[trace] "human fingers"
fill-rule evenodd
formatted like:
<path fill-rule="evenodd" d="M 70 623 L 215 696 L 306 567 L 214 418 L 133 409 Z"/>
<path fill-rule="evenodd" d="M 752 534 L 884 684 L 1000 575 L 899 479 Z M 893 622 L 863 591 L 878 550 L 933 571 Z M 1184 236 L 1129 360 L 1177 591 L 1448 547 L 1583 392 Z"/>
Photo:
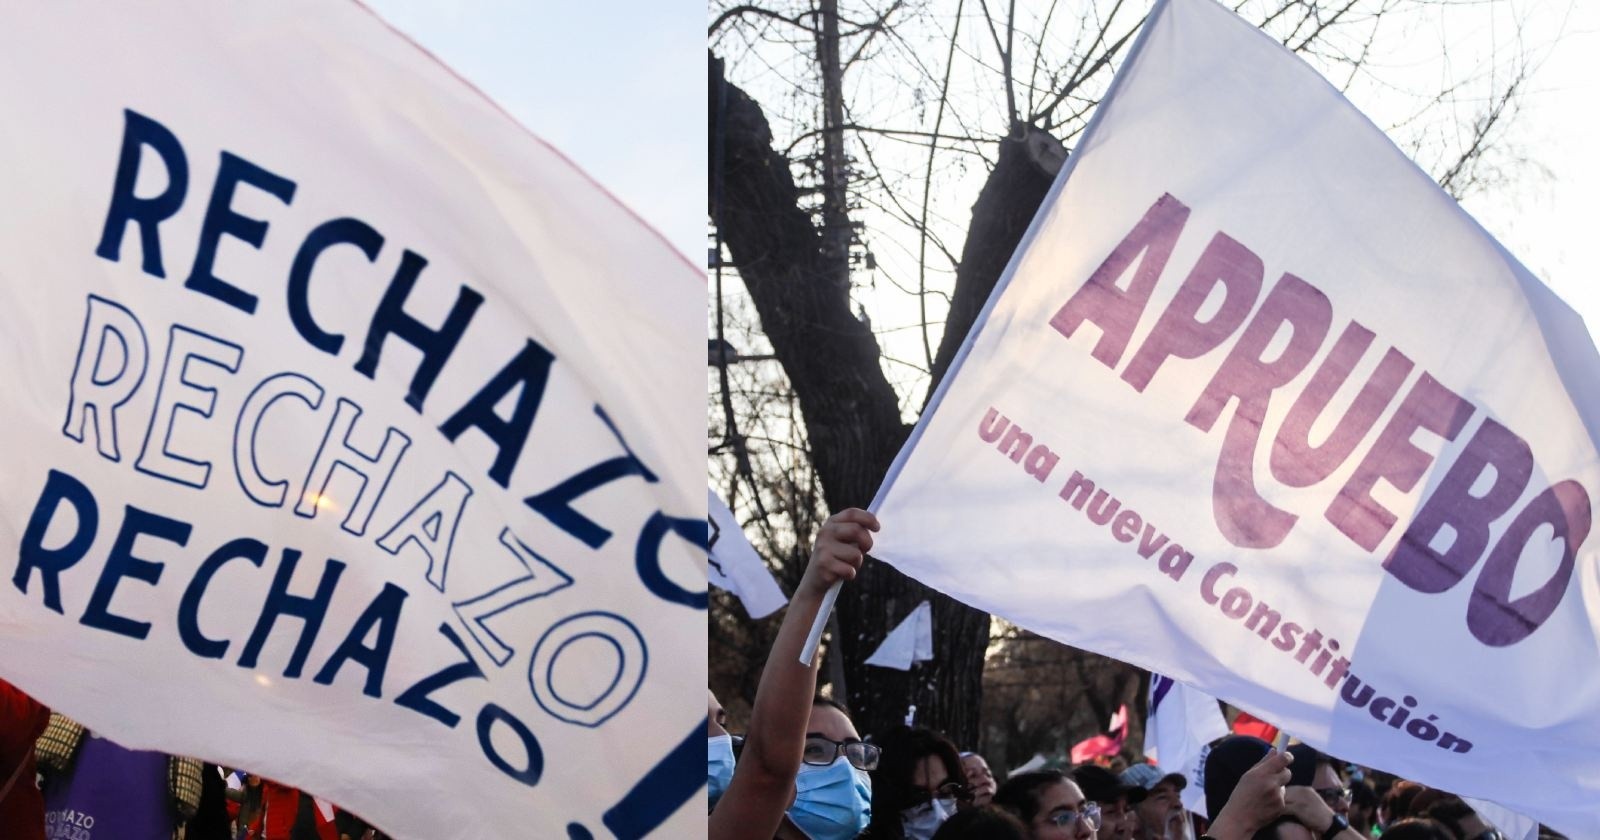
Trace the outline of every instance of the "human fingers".
<path fill-rule="evenodd" d="M 852 522 L 835 522 L 830 521 L 824 527 L 818 539 L 842 544 L 862 553 L 869 552 L 874 542 L 871 532 L 863 525 Z"/>
<path fill-rule="evenodd" d="M 814 559 L 813 564 L 823 581 L 829 585 L 835 582 L 845 580 L 854 580 L 862 563 L 862 555 L 858 552 L 852 553 L 821 553 Z"/>
<path fill-rule="evenodd" d="M 879 522 L 875 515 L 867 511 L 857 508 L 847 508 L 835 513 L 828 521 L 833 522 L 846 522 L 860 525 L 872 531 L 879 531 Z"/>
<path fill-rule="evenodd" d="M 1293 755 L 1285 751 L 1280 751 L 1273 749 L 1268 752 L 1256 765 L 1246 772 L 1245 776 L 1252 776 L 1266 785 L 1281 787 L 1289 781 L 1291 774 L 1289 767 L 1293 760 Z"/>
<path fill-rule="evenodd" d="M 1333 809 L 1312 788 L 1298 785 L 1285 788 L 1284 801 L 1287 811 L 1303 824 L 1309 826 L 1325 825 L 1332 822 Z"/>

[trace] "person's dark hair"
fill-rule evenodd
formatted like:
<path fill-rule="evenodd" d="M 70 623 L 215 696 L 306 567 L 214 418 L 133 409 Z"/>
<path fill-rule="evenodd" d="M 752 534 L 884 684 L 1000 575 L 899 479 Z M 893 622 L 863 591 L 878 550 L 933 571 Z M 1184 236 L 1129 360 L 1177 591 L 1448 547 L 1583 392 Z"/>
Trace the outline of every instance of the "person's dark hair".
<path fill-rule="evenodd" d="M 992 800 L 992 804 L 1003 807 L 1020 818 L 1024 824 L 1031 825 L 1039 812 L 1041 794 L 1047 788 L 1056 783 L 1072 781 L 1063 772 L 1051 770 L 1023 773 L 1012 777 L 999 787 Z"/>
<path fill-rule="evenodd" d="M 1220 740 L 1207 754 L 1204 765 L 1204 791 L 1208 818 L 1215 819 L 1229 799 L 1244 773 L 1257 764 L 1271 749 L 1271 745 L 1261 739 L 1250 736 L 1233 735 Z"/>
<path fill-rule="evenodd" d="M 1395 822 L 1413 815 L 1411 808 L 1413 800 L 1427 788 L 1421 784 L 1407 780 L 1401 780 L 1396 782 L 1382 798 L 1380 802 L 1380 808 L 1388 820 Z"/>
<path fill-rule="evenodd" d="M 1368 809 L 1375 809 L 1379 801 L 1378 795 L 1366 780 L 1351 782 L 1350 786 L 1353 806 Z"/>
<path fill-rule="evenodd" d="M 959 812 L 944 823 L 933 836 L 933 840 L 1029 840 L 1029 828 L 1010 812 L 990 805 L 979 807 Z"/>
<path fill-rule="evenodd" d="M 1476 816 L 1476 812 L 1459 797 L 1453 794 L 1443 794 L 1425 805 L 1421 803 L 1421 795 L 1413 804 L 1413 808 L 1422 812 L 1423 816 L 1436 821 L 1446 826 L 1454 836 L 1459 837 L 1465 835 L 1461 823 Z"/>
<path fill-rule="evenodd" d="M 836 709 L 853 722 L 853 716 L 848 708 L 842 703 L 834 699 L 817 694 L 813 696 L 812 706 L 826 706 Z"/>
<path fill-rule="evenodd" d="M 1383 840 L 1455 840 L 1454 835 L 1440 823 L 1426 818 L 1406 818 L 1392 825 L 1383 832 Z"/>
<path fill-rule="evenodd" d="M 879 840 L 899 840 L 903 839 L 902 813 L 913 801 L 913 777 L 916 767 L 927 757 L 937 757 L 944 766 L 950 782 L 966 783 L 957 748 L 947 737 L 929 728 L 900 726 L 872 739 L 882 750 L 877 769 L 871 772 L 872 790 L 872 818 L 865 836 Z"/>
<path fill-rule="evenodd" d="M 1309 744 L 1299 743 L 1287 747 L 1286 751 L 1294 757 L 1290 766 L 1291 778 L 1287 784 L 1293 786 L 1312 786 L 1315 774 L 1322 764 L 1332 764 L 1332 760 Z"/>

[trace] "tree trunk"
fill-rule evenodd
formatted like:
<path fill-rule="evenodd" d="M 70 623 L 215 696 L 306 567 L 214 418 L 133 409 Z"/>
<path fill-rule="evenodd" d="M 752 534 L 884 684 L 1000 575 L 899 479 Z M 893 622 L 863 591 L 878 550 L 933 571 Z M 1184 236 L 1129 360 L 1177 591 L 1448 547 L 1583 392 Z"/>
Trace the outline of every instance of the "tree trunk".
<path fill-rule="evenodd" d="M 1067 156 L 1059 141 L 1041 129 L 1024 125 L 1015 133 L 1001 142 L 997 162 L 973 207 L 972 220 L 967 231 L 945 328 L 932 368 L 933 383 L 941 381 L 1031 222 Z"/>
<path fill-rule="evenodd" d="M 849 310 L 848 266 L 826 247 L 824 234 L 801 206 L 788 159 L 772 148 L 772 135 L 760 105 L 725 79 L 721 60 L 712 56 L 709 71 L 712 184 L 709 211 L 757 309 L 765 333 L 788 376 L 802 409 L 813 462 L 830 511 L 868 505 L 909 431 L 900 416 L 898 400 L 880 366 L 880 350 L 870 329 Z M 989 617 L 923 586 L 883 564 L 871 562 L 839 598 L 837 647 L 843 655 L 850 705 L 863 733 L 881 732 L 903 720 L 910 705 L 917 705 L 917 722 L 944 732 L 965 749 L 977 745 L 983 664 L 989 637 Z M 969 328 L 1047 189 L 1053 173 L 1039 164 L 1038 138 L 1029 136 L 1004 142 L 998 164 L 978 201 L 955 291 L 955 302 L 941 347 L 935 382 Z M 925 598 L 932 603 L 935 660 L 907 673 L 863 665 L 891 628 Z"/>

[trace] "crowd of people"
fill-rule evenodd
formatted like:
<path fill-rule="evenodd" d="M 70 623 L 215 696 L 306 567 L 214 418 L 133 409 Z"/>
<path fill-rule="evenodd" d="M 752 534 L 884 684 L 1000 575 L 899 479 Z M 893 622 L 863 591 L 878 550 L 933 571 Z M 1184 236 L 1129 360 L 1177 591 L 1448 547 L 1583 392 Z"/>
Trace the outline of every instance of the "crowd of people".
<path fill-rule="evenodd" d="M 715 840 L 1115 840 L 1350 840 L 1502 840 L 1502 835 L 1458 796 L 1336 760 L 1302 743 L 1279 749 L 1258 738 L 1235 734 L 1212 744 L 1203 761 L 1204 813 L 1192 813 L 1181 804 L 1188 778 L 1150 763 L 1086 763 L 1069 769 L 1020 772 L 1001 780 L 977 751 L 962 751 L 939 731 L 908 725 L 862 737 L 845 706 L 816 694 L 816 665 L 799 662 L 803 641 L 833 583 L 853 579 L 871 547 L 878 520 L 866 511 L 851 509 L 832 516 L 820 529 L 810 560 L 769 655 L 743 736 L 728 733 L 726 715 L 714 693 L 708 692 L 708 756 L 709 836 Z M 1541 827 L 1541 838 L 1561 837 Z"/>
<path fill-rule="evenodd" d="M 129 749 L 99 736 L 64 715 L 53 712 L 4 680 L 0 680 L 0 840 L 384 840 L 384 835 L 355 816 L 289 786 L 244 771 L 157 752 Z"/>

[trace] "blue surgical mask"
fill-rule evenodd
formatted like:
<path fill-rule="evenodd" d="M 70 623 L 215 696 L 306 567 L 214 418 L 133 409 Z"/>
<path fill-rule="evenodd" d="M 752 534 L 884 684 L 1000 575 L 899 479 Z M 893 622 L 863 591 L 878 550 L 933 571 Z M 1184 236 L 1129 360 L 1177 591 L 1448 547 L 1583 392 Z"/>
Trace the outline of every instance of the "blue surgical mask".
<path fill-rule="evenodd" d="M 801 765 L 795 782 L 797 793 L 796 800 L 787 813 L 789 817 L 811 840 L 850 840 L 865 830 L 870 821 L 871 782 L 868 774 L 850 765 L 845 757 L 839 755 L 832 764 L 825 766 Z"/>
<path fill-rule="evenodd" d="M 709 810 L 714 809 L 718 801 L 726 790 L 733 776 L 735 765 L 731 735 L 719 735 L 708 737 L 708 780 Z"/>
<path fill-rule="evenodd" d="M 929 840 L 941 824 L 956 812 L 955 800 L 948 798 L 935 798 L 926 803 L 906 810 L 902 812 L 902 824 L 904 833 L 908 840 Z"/>

